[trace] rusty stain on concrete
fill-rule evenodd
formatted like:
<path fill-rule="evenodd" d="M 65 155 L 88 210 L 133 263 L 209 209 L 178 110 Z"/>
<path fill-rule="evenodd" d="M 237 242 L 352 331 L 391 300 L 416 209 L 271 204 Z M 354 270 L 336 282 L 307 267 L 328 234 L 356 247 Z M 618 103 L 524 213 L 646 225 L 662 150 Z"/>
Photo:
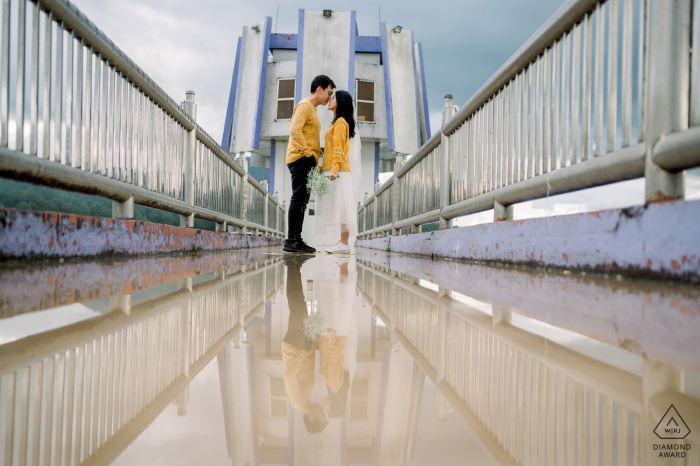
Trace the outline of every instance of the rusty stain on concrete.
<path fill-rule="evenodd" d="M 205 251 L 223 250 L 281 245 L 284 240 L 220 232 L 215 232 L 158 224 L 137 220 L 127 220 L 91 217 L 60 213 L 27 211 L 0 207 L 0 259 L 8 260 L 15 259 L 64 258 L 170 253 L 189 250 L 194 246 Z"/>
<path fill-rule="evenodd" d="M 434 232 L 357 241 L 355 246 L 433 257 L 464 259 L 494 263 L 504 263 L 624 275 L 641 278 L 672 280 L 700 284 L 700 221 L 700 201 L 668 201 L 630 208 L 578 214 L 491 223 Z"/>

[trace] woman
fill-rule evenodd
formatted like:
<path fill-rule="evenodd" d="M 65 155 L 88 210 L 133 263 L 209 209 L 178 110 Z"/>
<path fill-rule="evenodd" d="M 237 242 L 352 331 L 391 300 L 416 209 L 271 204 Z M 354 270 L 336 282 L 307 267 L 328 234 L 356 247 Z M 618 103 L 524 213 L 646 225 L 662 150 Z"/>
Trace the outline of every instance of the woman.
<path fill-rule="evenodd" d="M 361 182 L 360 149 L 360 138 L 355 122 L 352 96 L 346 91 L 338 90 L 328 104 L 328 109 L 334 112 L 334 120 L 325 135 L 325 148 L 321 171 L 331 179 L 330 192 L 317 198 L 316 234 L 322 237 L 332 235 L 341 239 L 327 252 L 334 253 L 350 253 L 349 240 L 350 235 L 357 235 L 357 192 Z"/>

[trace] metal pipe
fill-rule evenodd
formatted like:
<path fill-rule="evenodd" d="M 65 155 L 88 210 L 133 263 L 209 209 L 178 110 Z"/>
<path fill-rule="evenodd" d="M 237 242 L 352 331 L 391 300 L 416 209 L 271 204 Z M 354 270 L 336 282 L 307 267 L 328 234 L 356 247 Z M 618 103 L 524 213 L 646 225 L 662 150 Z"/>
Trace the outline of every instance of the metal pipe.
<path fill-rule="evenodd" d="M 700 165 L 700 127 L 694 127 L 685 131 L 672 134 L 661 138 L 656 144 L 653 149 L 653 161 L 662 168 L 669 171 L 677 171 L 692 168 Z"/>

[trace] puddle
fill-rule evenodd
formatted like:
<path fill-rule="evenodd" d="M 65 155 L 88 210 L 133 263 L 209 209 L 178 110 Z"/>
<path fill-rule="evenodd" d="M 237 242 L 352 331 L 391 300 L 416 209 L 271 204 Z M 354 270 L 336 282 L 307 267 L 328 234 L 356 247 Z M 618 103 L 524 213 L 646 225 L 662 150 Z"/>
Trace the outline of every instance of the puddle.
<path fill-rule="evenodd" d="M 654 282 L 619 281 L 418 258 L 362 251 L 346 256 L 284 254 L 272 248 L 199 256 L 146 257 L 105 261 L 31 264 L 17 268 L 0 267 L 0 456 L 5 464 L 330 465 L 514 465 L 675 464 L 676 459 L 659 456 L 665 446 L 695 462 L 700 446 L 700 350 L 700 299 L 697 289 Z M 654 432 L 672 403 L 683 422 L 663 440 Z"/>

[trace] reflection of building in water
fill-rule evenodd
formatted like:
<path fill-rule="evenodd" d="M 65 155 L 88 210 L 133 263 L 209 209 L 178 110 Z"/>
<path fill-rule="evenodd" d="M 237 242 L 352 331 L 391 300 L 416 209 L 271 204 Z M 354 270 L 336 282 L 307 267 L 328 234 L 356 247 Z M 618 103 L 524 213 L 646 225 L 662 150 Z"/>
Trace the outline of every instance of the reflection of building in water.
<path fill-rule="evenodd" d="M 402 464 L 418 419 L 420 395 L 424 377 L 408 354 L 391 350 L 391 342 L 387 329 L 373 317 L 371 307 L 362 304 L 361 297 L 356 294 L 354 263 L 347 266 L 352 301 L 349 307 L 353 314 L 356 342 L 351 344 L 352 334 L 348 338 L 345 368 L 352 379 L 346 412 L 339 418 L 330 417 L 328 424 L 320 433 L 310 434 L 304 424 L 302 411 L 293 407 L 286 397 L 284 378 L 285 373 L 282 350 L 290 316 L 287 293 L 277 295 L 276 300 L 266 306 L 265 319 L 247 327 L 247 343 L 238 348 L 231 342 L 219 356 L 222 394 L 224 402 L 227 444 L 233 464 L 249 464 L 282 463 L 291 465 L 370 464 Z M 317 309 L 323 313 L 324 301 L 321 286 L 328 287 L 328 280 L 319 279 L 319 273 L 329 265 L 339 270 L 338 265 L 329 260 L 316 259 L 308 262 L 302 267 L 301 282 L 308 310 Z M 321 356 L 316 352 L 315 365 L 315 380 L 310 401 L 320 403 L 329 392 L 320 374 Z"/>

